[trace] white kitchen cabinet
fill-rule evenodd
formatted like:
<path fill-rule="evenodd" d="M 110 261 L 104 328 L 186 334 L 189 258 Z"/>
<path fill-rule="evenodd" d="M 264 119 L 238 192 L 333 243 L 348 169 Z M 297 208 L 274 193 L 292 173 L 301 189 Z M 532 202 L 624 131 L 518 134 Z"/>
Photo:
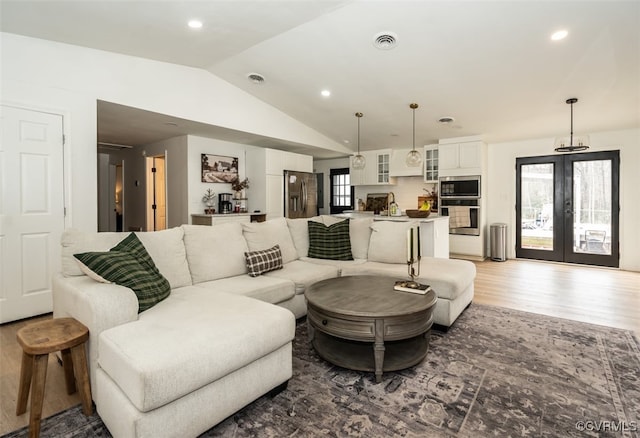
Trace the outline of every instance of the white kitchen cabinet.
<path fill-rule="evenodd" d="M 389 173 L 390 169 L 391 149 L 383 149 L 385 150 L 365 151 L 360 152 L 365 158 L 365 165 L 364 169 L 353 169 L 353 155 L 350 159 L 350 172 L 351 184 L 355 186 L 368 185 L 383 185 L 394 184 L 395 180 L 391 178 Z"/>
<path fill-rule="evenodd" d="M 239 223 L 251 223 L 251 214 L 247 213 L 243 213 L 239 214 L 235 213 L 228 214 L 216 214 L 212 215 L 200 214 L 192 214 L 192 225 L 218 225 L 226 223 L 234 222 Z"/>
<path fill-rule="evenodd" d="M 438 158 L 439 176 L 448 176 L 471 175 L 482 174 L 486 159 L 486 144 L 480 141 L 473 142 L 451 143 L 442 143 L 438 145 Z"/>
<path fill-rule="evenodd" d="M 271 219 L 285 216 L 284 215 L 284 175 L 266 175 L 266 209 L 267 219 Z"/>
<path fill-rule="evenodd" d="M 406 158 L 409 153 L 412 149 L 394 149 L 391 154 L 391 159 L 389 177 L 402 176 L 421 176 L 422 172 L 422 166 L 415 167 L 411 167 L 407 166 L 406 162 Z M 424 153 L 423 156 L 424 159 Z"/>
<path fill-rule="evenodd" d="M 282 175 L 285 170 L 308 172 L 313 172 L 313 157 L 308 155 L 299 154 L 290 152 L 273 149 L 265 149 L 265 165 L 267 174 L 276 175 Z"/>
<path fill-rule="evenodd" d="M 438 218 L 428 219 L 420 221 L 421 245 L 422 255 L 428 257 L 449 258 L 449 217 L 436 217 Z"/>
<path fill-rule="evenodd" d="M 439 169 L 439 151 L 437 143 L 432 145 L 425 145 L 423 149 L 423 159 L 424 181 L 427 183 L 437 183 L 439 174 L 438 167 Z"/>

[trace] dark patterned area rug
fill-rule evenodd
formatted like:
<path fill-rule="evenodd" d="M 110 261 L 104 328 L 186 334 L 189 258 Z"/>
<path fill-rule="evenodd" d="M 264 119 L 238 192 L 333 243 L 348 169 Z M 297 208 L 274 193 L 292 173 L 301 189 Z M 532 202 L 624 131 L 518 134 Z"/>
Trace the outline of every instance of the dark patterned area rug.
<path fill-rule="evenodd" d="M 535 437 L 640 436 L 640 344 L 632 332 L 506 309 L 473 304 L 447 333 L 432 331 L 430 350 L 424 362 L 407 370 L 385 373 L 381 384 L 376 384 L 373 374 L 350 371 L 329 364 L 320 358 L 308 344 L 306 323 L 298 323 L 294 348 L 294 374 L 287 389 L 274 397 L 264 396 L 202 435 L 208 437 L 487 437 L 531 436 Z M 43 421 L 41 437 L 110 437 L 97 414 L 86 419 L 78 406 Z M 11 437 L 27 436 L 23 429 L 4 436 Z"/>

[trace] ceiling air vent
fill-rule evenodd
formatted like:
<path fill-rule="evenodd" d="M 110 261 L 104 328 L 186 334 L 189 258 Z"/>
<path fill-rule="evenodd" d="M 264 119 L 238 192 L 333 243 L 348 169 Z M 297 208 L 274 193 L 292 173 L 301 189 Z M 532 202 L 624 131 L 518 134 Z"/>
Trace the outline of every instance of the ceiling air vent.
<path fill-rule="evenodd" d="M 265 79 L 262 75 L 255 73 L 251 73 L 247 75 L 247 78 L 252 82 L 256 84 L 260 84 L 264 83 Z"/>
<path fill-rule="evenodd" d="M 374 36 L 373 45 L 377 48 L 381 50 L 391 50 L 397 46 L 397 35 L 392 32 L 380 32 Z"/>

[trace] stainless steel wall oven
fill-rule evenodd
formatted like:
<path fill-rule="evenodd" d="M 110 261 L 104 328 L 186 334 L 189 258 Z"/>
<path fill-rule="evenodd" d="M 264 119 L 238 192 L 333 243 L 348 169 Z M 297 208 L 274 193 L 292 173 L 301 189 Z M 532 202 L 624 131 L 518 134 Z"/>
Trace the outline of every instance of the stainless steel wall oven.
<path fill-rule="evenodd" d="M 445 216 L 449 216 L 449 234 L 479 236 L 482 224 L 480 223 L 481 195 L 481 176 L 457 176 L 455 177 L 441 177 L 439 180 L 439 203 L 440 215 Z"/>

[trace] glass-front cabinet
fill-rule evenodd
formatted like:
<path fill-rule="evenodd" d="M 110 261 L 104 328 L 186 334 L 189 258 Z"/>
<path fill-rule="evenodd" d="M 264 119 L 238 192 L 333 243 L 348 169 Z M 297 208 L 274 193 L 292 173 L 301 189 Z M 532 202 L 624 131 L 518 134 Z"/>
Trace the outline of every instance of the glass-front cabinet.
<path fill-rule="evenodd" d="M 430 183 L 437 183 L 438 179 L 438 144 L 432 145 L 424 145 L 424 181 Z"/>
<path fill-rule="evenodd" d="M 380 151 L 376 153 L 377 175 L 377 184 L 389 184 L 390 168 L 390 159 L 391 155 L 390 151 Z"/>

